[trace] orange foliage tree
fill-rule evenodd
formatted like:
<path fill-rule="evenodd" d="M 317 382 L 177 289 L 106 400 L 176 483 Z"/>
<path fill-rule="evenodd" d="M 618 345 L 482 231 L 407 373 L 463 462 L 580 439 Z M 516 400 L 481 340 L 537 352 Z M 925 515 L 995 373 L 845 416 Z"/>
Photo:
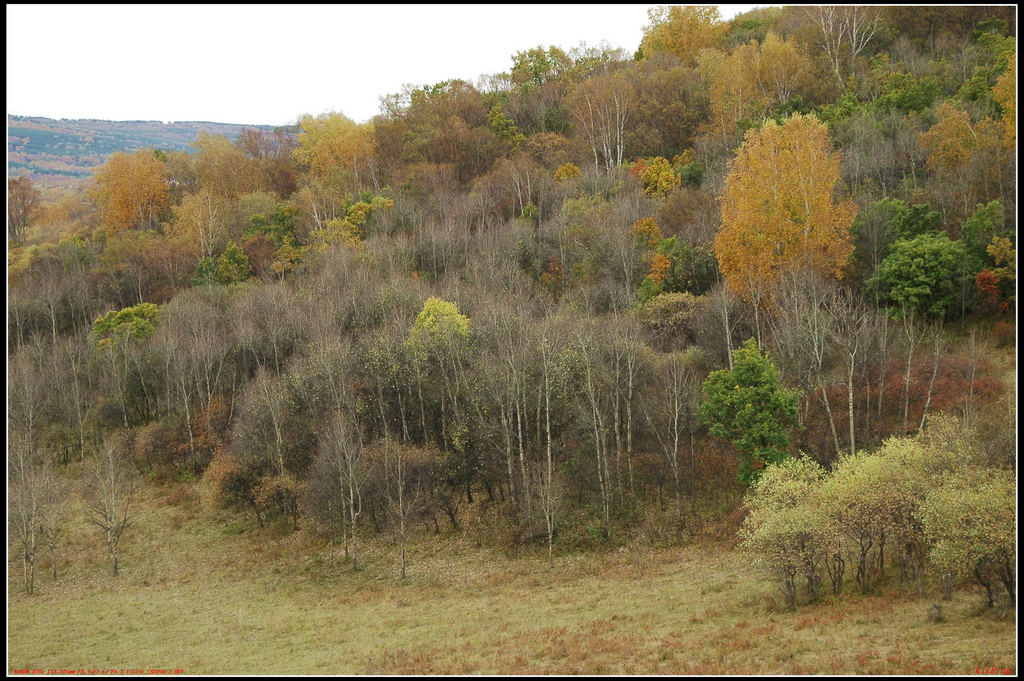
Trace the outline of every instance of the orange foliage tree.
<path fill-rule="evenodd" d="M 835 204 L 832 193 L 839 176 L 840 157 L 832 152 L 825 125 L 812 116 L 793 115 L 781 125 L 769 120 L 758 130 L 750 130 L 730 165 L 721 199 L 722 223 L 713 245 L 722 274 L 730 288 L 744 299 L 756 305 L 769 299 L 782 271 L 800 266 L 842 278 L 853 249 L 849 228 L 856 214 L 856 205 L 850 200 Z"/>
<path fill-rule="evenodd" d="M 927 131 L 920 134 L 919 141 L 922 148 L 928 152 L 927 167 L 939 179 L 944 191 L 940 199 L 945 207 L 961 220 L 965 220 L 979 203 L 999 196 L 998 185 L 1003 181 L 999 176 L 1001 134 L 1008 135 L 1006 126 L 1001 132 L 996 122 L 989 118 L 973 121 L 969 113 L 946 101 L 936 108 L 937 122 Z"/>
<path fill-rule="evenodd" d="M 118 232 L 138 228 L 152 228 L 157 225 L 161 214 L 168 206 L 170 198 L 166 165 L 152 149 L 141 149 L 130 154 L 119 152 L 112 154 L 105 164 L 95 171 L 91 195 L 99 207 L 102 223 L 109 231 Z"/>

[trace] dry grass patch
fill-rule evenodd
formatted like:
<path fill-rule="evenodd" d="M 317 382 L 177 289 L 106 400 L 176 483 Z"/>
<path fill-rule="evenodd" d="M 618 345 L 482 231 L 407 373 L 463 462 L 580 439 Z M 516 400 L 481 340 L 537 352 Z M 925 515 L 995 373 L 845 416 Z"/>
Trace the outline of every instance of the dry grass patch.
<path fill-rule="evenodd" d="M 631 674 L 968 673 L 978 666 L 1013 668 L 1016 653 L 1013 617 L 1000 619 L 977 607 L 978 593 L 958 593 L 945 608 L 946 622 L 929 622 L 930 601 L 893 595 L 861 597 L 854 594 L 804 607 L 794 613 L 776 612 L 774 589 L 752 572 L 744 555 L 715 545 L 563 556 L 549 572 L 543 556 L 508 557 L 460 537 L 423 536 L 409 546 L 409 580 L 398 579 L 398 551 L 384 538 L 360 541 L 361 570 L 353 572 L 340 555 L 332 572 L 323 543 L 302 532 L 257 530 L 254 523 L 207 508 L 201 487 L 196 513 L 181 508 L 191 492 L 148 491 L 142 517 L 124 537 L 122 575 L 111 577 L 101 542 L 92 529 L 75 520 L 69 560 L 56 584 L 43 576 L 37 596 L 27 598 L 17 592 L 20 565 L 9 564 L 9 668 L 180 668 L 193 673 L 291 674 L 340 673 Z"/>

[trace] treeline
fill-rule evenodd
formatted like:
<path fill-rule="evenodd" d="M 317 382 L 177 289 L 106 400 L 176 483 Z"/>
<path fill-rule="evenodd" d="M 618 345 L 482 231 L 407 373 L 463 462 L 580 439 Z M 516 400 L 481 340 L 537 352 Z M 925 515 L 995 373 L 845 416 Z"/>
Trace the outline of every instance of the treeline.
<path fill-rule="evenodd" d="M 727 513 L 746 483 L 801 452 L 829 471 L 894 435 L 913 436 L 939 411 L 956 414 L 978 437 L 974 455 L 986 469 L 1014 467 L 1014 401 L 991 362 L 994 345 L 1015 342 L 1015 41 L 1009 8 L 794 8 L 757 10 L 724 24 L 712 7 L 655 9 L 639 50 L 534 48 L 515 55 L 508 73 L 405 90 L 384 100 L 380 116 L 361 126 L 339 114 L 302 117 L 296 131 L 247 130 L 237 141 L 201 134 L 193 153 L 146 150 L 110 157 L 85 193 L 42 208 L 33 205 L 33 187 L 9 180 L 9 437 L 23 471 L 10 476 L 20 495 L 45 476 L 34 467 L 93 465 L 92 481 L 129 479 L 117 456 L 157 484 L 209 477 L 222 504 L 249 512 L 254 521 L 307 525 L 358 562 L 357 537 L 391 528 L 402 545 L 409 531 L 455 529 L 484 514 L 507 545 L 596 546 L 622 541 L 640 528 L 673 539 Z M 116 572 L 118 522 L 98 510 Z M 32 219 L 69 234 L 55 243 L 31 238 Z"/>

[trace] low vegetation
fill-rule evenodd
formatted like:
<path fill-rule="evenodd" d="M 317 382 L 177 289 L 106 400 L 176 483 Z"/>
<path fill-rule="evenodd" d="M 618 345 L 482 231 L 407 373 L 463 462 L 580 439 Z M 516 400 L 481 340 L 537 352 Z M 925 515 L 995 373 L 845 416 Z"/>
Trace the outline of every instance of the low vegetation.
<path fill-rule="evenodd" d="M 966 585 L 945 601 L 920 597 L 889 573 L 874 594 L 862 596 L 853 588 L 790 612 L 775 587 L 759 578 L 743 553 L 710 540 L 672 548 L 639 544 L 608 552 L 559 554 L 551 570 L 541 548 L 517 555 L 480 545 L 465 534 L 412 532 L 407 579 L 401 579 L 399 546 L 387 538 L 364 538 L 358 572 L 343 564 L 341 546 L 332 571 L 325 543 L 278 525 L 259 531 L 254 521 L 212 509 L 208 486 L 185 483 L 146 492 L 136 530 L 125 534 L 120 575 L 113 577 L 97 530 L 81 520 L 72 521 L 67 548 L 59 558 L 60 578 L 41 577 L 36 596 L 19 595 L 20 575 L 12 565 L 8 668 L 182 669 L 187 673 L 400 673 L 854 674 L 969 674 L 977 667 L 1013 668 L 1016 653 L 1013 610 L 985 608 L 983 593 Z M 936 602 L 943 622 L 931 621 Z"/>

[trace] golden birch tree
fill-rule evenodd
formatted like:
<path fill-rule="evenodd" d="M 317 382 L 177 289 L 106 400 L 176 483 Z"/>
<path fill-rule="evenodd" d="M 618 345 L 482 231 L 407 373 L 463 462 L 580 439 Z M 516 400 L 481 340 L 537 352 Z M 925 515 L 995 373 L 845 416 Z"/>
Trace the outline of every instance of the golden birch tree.
<path fill-rule="evenodd" d="M 754 304 L 768 302 L 783 270 L 804 267 L 841 278 L 853 249 L 849 228 L 856 214 L 856 207 L 852 200 L 836 203 L 832 193 L 839 176 L 840 155 L 832 152 L 825 126 L 814 117 L 796 114 L 780 125 L 769 120 L 758 130 L 749 131 L 730 165 L 721 199 L 722 223 L 713 245 L 723 276 L 732 290 L 743 299 Z"/>

